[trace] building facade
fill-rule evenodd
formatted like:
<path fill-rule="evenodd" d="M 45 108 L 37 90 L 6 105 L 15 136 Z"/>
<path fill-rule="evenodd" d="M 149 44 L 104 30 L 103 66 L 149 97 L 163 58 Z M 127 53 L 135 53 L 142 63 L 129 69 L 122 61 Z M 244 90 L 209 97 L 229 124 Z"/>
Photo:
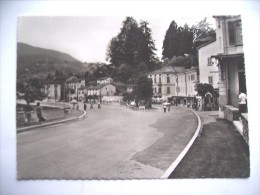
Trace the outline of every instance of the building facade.
<path fill-rule="evenodd" d="M 213 41 L 206 43 L 198 47 L 197 48 L 198 52 L 199 66 L 199 82 L 202 83 L 207 83 L 212 85 L 214 89 L 213 94 L 208 92 L 204 98 L 204 110 L 213 110 L 211 109 L 217 110 L 219 109 L 218 96 L 219 92 L 219 88 L 218 84 L 219 80 L 219 76 L 218 61 L 215 59 L 211 58 L 212 55 L 214 55 L 218 54 L 218 45 L 216 41 Z"/>
<path fill-rule="evenodd" d="M 61 101 L 63 98 L 63 84 L 58 82 L 52 81 L 54 82 L 48 82 L 44 84 L 44 86 L 45 94 L 47 95 L 47 99 L 49 100 L 56 101 Z"/>
<path fill-rule="evenodd" d="M 77 77 L 73 76 L 71 77 L 69 77 L 66 81 L 66 82 L 65 86 L 67 90 L 66 89 L 67 93 L 66 94 L 67 100 L 71 101 L 71 100 L 75 99 L 79 101 L 79 96 L 81 97 L 83 95 L 81 94 L 82 90 L 81 89 L 85 87 L 85 79 L 81 78 L 83 79 L 78 79 Z M 82 97 L 81 99 L 80 101 L 82 101 Z"/>
<path fill-rule="evenodd" d="M 93 95 L 100 96 L 113 96 L 116 92 L 116 86 L 114 84 L 108 83 L 109 84 L 105 84 L 97 86 L 88 87 L 87 90 L 87 95 L 90 96 L 95 96 Z"/>
<path fill-rule="evenodd" d="M 175 67 L 167 66 L 152 72 L 148 74 L 148 78 L 152 79 L 153 85 L 153 97 L 156 98 L 162 98 L 164 102 L 165 101 L 171 101 L 173 100 L 177 102 L 185 105 L 190 102 L 191 103 L 192 103 L 195 96 L 196 96 L 196 92 L 194 87 L 198 81 L 198 75 L 197 77 L 198 69 L 199 68 L 193 67 L 190 69 L 186 69 L 182 67 Z"/>
<path fill-rule="evenodd" d="M 216 38 L 217 48 L 219 53 L 211 56 L 213 59 L 218 61 L 219 75 L 219 102 L 220 106 L 219 109 L 221 117 L 224 117 L 224 106 L 229 105 L 238 108 L 238 104 L 239 100 L 238 97 L 240 91 L 246 93 L 245 67 L 244 60 L 242 29 L 241 16 L 214 16 L 216 23 Z"/>

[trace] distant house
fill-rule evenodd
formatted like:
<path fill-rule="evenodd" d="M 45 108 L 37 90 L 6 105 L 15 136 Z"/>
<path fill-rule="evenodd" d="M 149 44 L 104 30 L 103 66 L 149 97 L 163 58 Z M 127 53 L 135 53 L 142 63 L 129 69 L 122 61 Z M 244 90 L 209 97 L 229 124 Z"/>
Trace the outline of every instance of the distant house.
<path fill-rule="evenodd" d="M 73 76 L 70 77 L 66 80 L 67 98 L 70 102 L 73 99 L 79 100 L 79 89 L 83 87 L 85 87 L 85 79 L 83 78 L 78 79 L 77 77 Z M 73 91 L 74 93 L 71 92 Z M 81 94 L 81 91 L 80 92 Z"/>
<path fill-rule="evenodd" d="M 190 105 L 194 103 L 197 93 L 195 90 L 195 86 L 198 82 L 198 68 L 196 67 L 191 67 L 193 68 L 183 70 L 179 70 L 179 71 L 175 73 L 175 77 L 174 77 L 176 80 L 175 86 L 176 92 L 175 90 L 175 95 L 173 95 L 173 99 L 175 99 L 180 103 L 186 105 L 189 103 Z"/>
<path fill-rule="evenodd" d="M 217 54 L 213 53 L 211 57 L 218 62 L 219 84 L 219 111 L 220 117 L 229 117 L 228 113 L 224 116 L 224 111 L 230 107 L 238 108 L 239 96 L 239 91 L 246 93 L 247 89 L 246 88 L 245 67 L 244 60 L 243 44 L 242 31 L 241 16 L 214 16 L 216 23 L 216 34 L 217 38 L 216 42 L 218 50 Z"/>
<path fill-rule="evenodd" d="M 167 98 L 172 97 L 174 94 L 175 96 L 175 87 L 174 74 L 176 71 L 173 67 L 169 66 L 167 66 L 149 73 L 148 74 L 148 79 L 149 77 L 152 81 L 153 85 L 153 95 L 156 99 L 156 97 L 162 98 L 165 100 L 167 100 Z"/>
<path fill-rule="evenodd" d="M 165 101 L 168 100 L 170 101 L 174 99 L 176 101 L 185 105 L 189 102 L 192 102 L 196 94 L 194 87 L 195 85 L 198 81 L 197 73 L 199 68 L 193 67 L 190 69 L 186 69 L 182 67 L 176 67 L 166 66 L 162 68 L 149 73 L 148 74 L 148 78 L 152 79 L 153 85 L 153 97 L 156 98 L 161 98 Z"/>
<path fill-rule="evenodd" d="M 78 101 L 79 101 L 82 102 L 80 101 L 85 101 L 85 97 L 86 91 L 87 91 L 85 86 L 82 86 L 78 88 L 78 94 L 77 92 L 78 96 Z"/>
<path fill-rule="evenodd" d="M 116 86 L 112 83 L 109 83 L 105 84 L 96 86 L 88 87 L 87 90 L 87 95 L 90 96 L 96 95 L 97 96 L 111 96 L 115 94 L 116 92 Z"/>
<path fill-rule="evenodd" d="M 45 94 L 47 95 L 48 100 L 59 101 L 60 101 L 64 99 L 64 83 L 60 81 L 55 80 L 53 81 L 49 81 L 45 82 L 44 87 Z"/>
<path fill-rule="evenodd" d="M 97 79 L 97 85 L 101 85 L 111 83 L 113 82 L 113 79 L 109 77 L 105 77 Z"/>

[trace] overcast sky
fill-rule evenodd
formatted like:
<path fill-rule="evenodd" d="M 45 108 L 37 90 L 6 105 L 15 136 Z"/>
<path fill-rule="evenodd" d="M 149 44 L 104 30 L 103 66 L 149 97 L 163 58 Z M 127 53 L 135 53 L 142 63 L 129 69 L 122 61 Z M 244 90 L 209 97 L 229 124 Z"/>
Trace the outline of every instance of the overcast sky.
<path fill-rule="evenodd" d="M 61 51 L 69 54 L 82 62 L 105 62 L 107 47 L 111 39 L 119 33 L 123 21 L 125 20 L 126 16 L 118 17 L 113 16 L 107 17 L 102 16 L 84 17 L 34 17 L 23 16 L 18 19 L 18 35 L 17 37 L 19 42 L 23 42 L 34 46 Z M 189 18 L 161 18 L 141 17 L 143 18 L 132 16 L 139 22 L 142 20 L 148 21 L 152 30 L 152 37 L 155 41 L 157 52 L 157 56 L 161 58 L 163 40 L 166 32 L 172 20 L 174 20 L 179 26 L 183 26 L 186 22 L 190 27 L 203 19 L 203 17 Z M 208 20 L 212 25 L 211 27 L 215 28 L 215 24 L 214 20 L 211 16 L 207 16 Z"/>

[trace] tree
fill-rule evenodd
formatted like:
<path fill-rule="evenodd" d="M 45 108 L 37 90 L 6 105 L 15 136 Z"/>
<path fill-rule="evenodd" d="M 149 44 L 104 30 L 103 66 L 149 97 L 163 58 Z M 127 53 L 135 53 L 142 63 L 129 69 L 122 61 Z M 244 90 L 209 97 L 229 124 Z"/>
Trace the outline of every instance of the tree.
<path fill-rule="evenodd" d="M 213 40 L 217 38 L 214 37 L 216 36 L 215 31 L 214 29 L 210 27 L 212 25 L 208 22 L 206 16 L 204 19 L 199 22 L 191 28 L 193 33 L 193 49 L 194 49 L 200 45 Z"/>
<path fill-rule="evenodd" d="M 156 50 L 154 41 L 152 39 L 152 30 L 148 27 L 149 23 L 145 21 L 141 21 L 139 26 L 135 19 L 131 17 L 127 17 L 125 21 L 123 21 L 122 27 L 119 34 L 115 37 L 113 37 L 108 46 L 107 51 L 107 59 L 118 68 L 121 64 L 127 64 L 134 68 L 139 64 L 143 62 L 147 64 L 150 71 L 155 66 L 156 60 L 155 52 Z"/>
<path fill-rule="evenodd" d="M 41 100 L 46 97 L 46 96 L 42 90 L 42 86 L 43 88 L 41 81 L 37 78 L 32 78 L 30 79 L 24 83 L 24 87 L 22 89 L 21 87 L 17 88 L 17 91 L 24 94 L 20 97 L 23 98 L 27 103 L 31 103 L 35 101 L 36 100 Z M 19 91 L 20 90 L 22 91 Z"/>
<path fill-rule="evenodd" d="M 153 95 L 152 81 L 144 75 L 141 75 L 137 80 L 135 87 L 134 85 L 133 93 L 136 101 L 139 102 L 141 100 L 143 100 L 145 103 L 146 104 L 150 102 Z"/>
<path fill-rule="evenodd" d="M 149 70 L 152 70 L 154 67 L 156 62 L 156 58 L 155 51 L 156 51 L 155 44 L 152 38 L 152 32 L 150 28 L 148 27 L 149 23 L 146 21 L 141 21 L 140 24 L 140 35 L 137 52 L 137 57 L 136 62 L 137 64 L 144 63 L 146 64 Z"/>
<path fill-rule="evenodd" d="M 163 49 L 162 53 L 163 59 L 167 58 L 171 59 L 172 57 L 177 55 L 178 53 L 179 42 L 178 39 L 178 28 L 177 23 L 173 20 L 170 25 L 166 32 L 166 34 L 163 43 Z"/>

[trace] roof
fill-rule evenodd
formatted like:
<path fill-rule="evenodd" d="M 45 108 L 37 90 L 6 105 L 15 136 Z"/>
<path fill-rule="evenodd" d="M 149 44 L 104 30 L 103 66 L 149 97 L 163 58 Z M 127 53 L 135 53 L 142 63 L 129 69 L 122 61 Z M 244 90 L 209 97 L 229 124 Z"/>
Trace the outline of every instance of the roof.
<path fill-rule="evenodd" d="M 195 48 L 197 49 L 197 50 L 210 44 L 216 41 L 217 40 L 212 40 L 210 41 L 205 43 Z"/>
<path fill-rule="evenodd" d="M 121 82 L 114 82 L 111 84 L 113 84 L 117 86 L 125 86 L 127 85 Z"/>
<path fill-rule="evenodd" d="M 170 73 L 174 73 L 175 71 L 173 67 L 169 66 L 164 66 L 166 67 L 162 67 L 162 68 L 149 73 L 147 74 L 157 74 Z"/>
<path fill-rule="evenodd" d="M 86 89 L 86 86 L 79 86 L 81 87 L 77 89 L 82 90 Z"/>
<path fill-rule="evenodd" d="M 113 79 L 111 77 L 101 77 L 103 78 L 99 78 L 96 80 L 100 80 Z"/>
<path fill-rule="evenodd" d="M 232 18 L 240 17 L 240 15 L 219 15 L 217 16 L 213 16 L 213 18 L 221 19 Z"/>
<path fill-rule="evenodd" d="M 111 83 L 106 83 L 106 84 L 95 86 L 88 87 L 87 90 L 95 90 L 100 89 L 105 86 L 108 85 L 114 85 L 115 87 L 115 84 Z"/>
<path fill-rule="evenodd" d="M 149 73 L 148 74 L 148 75 L 155 74 L 168 74 L 173 73 L 171 74 L 177 73 L 181 73 L 186 71 L 187 70 L 183 67 L 178 67 L 166 66 L 162 68 Z"/>

